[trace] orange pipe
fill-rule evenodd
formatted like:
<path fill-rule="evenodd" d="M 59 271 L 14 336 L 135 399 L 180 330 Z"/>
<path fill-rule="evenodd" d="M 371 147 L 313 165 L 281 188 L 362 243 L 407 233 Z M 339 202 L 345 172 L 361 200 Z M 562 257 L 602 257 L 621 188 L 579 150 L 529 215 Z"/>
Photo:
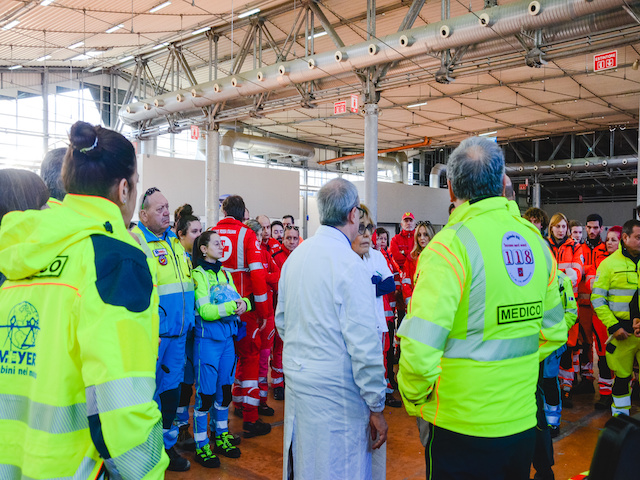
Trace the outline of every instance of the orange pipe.
<path fill-rule="evenodd" d="M 425 137 L 424 141 L 419 143 L 379 150 L 378 149 L 378 154 L 388 153 L 393 152 L 428 146 L 431 144 L 431 138 Z M 317 162 L 320 165 L 325 165 L 344 161 L 359 158 L 364 156 L 364 153 L 360 153 L 331 159 Z"/>

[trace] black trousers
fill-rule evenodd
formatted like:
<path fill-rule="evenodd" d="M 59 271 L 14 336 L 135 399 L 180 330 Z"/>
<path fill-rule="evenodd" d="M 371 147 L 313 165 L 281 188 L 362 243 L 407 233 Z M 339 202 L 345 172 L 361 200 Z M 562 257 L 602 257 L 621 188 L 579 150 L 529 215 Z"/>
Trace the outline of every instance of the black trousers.
<path fill-rule="evenodd" d="M 491 438 L 470 436 L 457 433 L 436 426 L 430 425 L 430 436 L 425 451 L 427 480 L 530 480 L 530 470 L 535 444 L 535 427 L 520 433 L 504 437 Z"/>

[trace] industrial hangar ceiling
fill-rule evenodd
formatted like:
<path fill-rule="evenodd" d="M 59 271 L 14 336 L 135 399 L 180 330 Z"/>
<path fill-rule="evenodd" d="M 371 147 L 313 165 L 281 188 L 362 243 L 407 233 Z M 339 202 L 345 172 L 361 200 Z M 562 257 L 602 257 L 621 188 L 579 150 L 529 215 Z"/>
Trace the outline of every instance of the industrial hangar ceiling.
<path fill-rule="evenodd" d="M 364 134 L 363 103 L 378 100 L 379 109 L 379 149 L 431 142 L 427 150 L 450 147 L 469 135 L 490 134 L 503 143 L 617 129 L 637 130 L 640 95 L 640 3 L 627 0 L 517 0 L 356 0 L 262 1 L 220 0 L 81 0 L 8 0 L 0 8 L 0 57 L 4 81 L 32 69 L 78 68 L 84 81 L 90 83 L 92 75 L 110 72 L 131 80 L 131 115 L 121 109 L 122 118 L 144 136 L 214 119 L 223 126 L 231 124 L 266 134 L 327 146 L 339 155 L 362 151 Z M 594 72 L 594 55 L 616 51 L 616 66 Z M 320 63 L 340 50 L 343 54 L 341 69 Z M 270 78 L 259 79 L 264 68 L 264 77 L 275 75 L 280 86 L 258 91 Z M 318 60 L 315 78 L 304 72 L 311 57 Z M 358 95 L 359 109 L 353 114 L 348 109 L 351 95 Z M 346 113 L 336 114 L 334 103 L 346 99 Z M 226 94 L 221 102 L 211 92 L 215 83 Z M 293 79 L 296 62 L 304 64 L 299 81 Z M 372 66 L 371 58 L 379 53 L 395 60 L 387 62 L 379 55 Z M 237 88 L 237 95 L 228 96 L 229 88 Z M 176 100 L 192 107 L 176 105 Z"/>

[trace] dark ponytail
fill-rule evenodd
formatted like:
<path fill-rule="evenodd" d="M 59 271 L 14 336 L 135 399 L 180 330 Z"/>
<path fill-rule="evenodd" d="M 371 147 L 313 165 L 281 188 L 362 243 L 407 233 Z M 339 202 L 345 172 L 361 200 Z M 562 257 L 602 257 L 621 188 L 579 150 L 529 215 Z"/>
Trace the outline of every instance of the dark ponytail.
<path fill-rule="evenodd" d="M 193 210 L 190 204 L 186 204 L 176 209 L 174 214 L 174 218 L 176 225 L 176 233 L 180 239 L 180 232 L 182 232 L 182 235 L 186 235 L 188 229 L 191 222 L 200 220 L 197 217 L 193 215 Z"/>
<path fill-rule="evenodd" d="M 200 265 L 204 260 L 204 255 L 199 247 L 204 246 L 208 246 L 211 236 L 216 235 L 218 231 L 212 230 L 207 230 L 195 239 L 193 246 L 192 257 L 192 263 L 194 268 Z"/>
<path fill-rule="evenodd" d="M 124 178 L 132 184 L 136 170 L 136 158 L 134 146 L 120 133 L 84 122 L 79 121 L 72 125 L 69 136 L 70 144 L 65 157 L 62 169 L 62 177 L 65 190 L 69 193 L 99 196 L 109 198 L 112 188 Z"/>

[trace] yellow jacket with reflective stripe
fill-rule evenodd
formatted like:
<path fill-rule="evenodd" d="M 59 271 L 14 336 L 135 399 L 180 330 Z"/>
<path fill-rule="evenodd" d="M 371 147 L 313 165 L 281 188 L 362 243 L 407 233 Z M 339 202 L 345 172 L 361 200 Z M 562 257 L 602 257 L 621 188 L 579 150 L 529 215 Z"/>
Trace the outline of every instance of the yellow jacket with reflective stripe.
<path fill-rule="evenodd" d="M 621 241 L 619 249 L 603 260 L 597 270 L 591 297 L 593 307 L 598 317 L 608 329 L 610 334 L 622 326 L 620 322 L 629 321 L 630 317 L 629 310 L 629 304 L 638 287 L 638 277 L 636 264 L 627 254 Z"/>
<path fill-rule="evenodd" d="M 10 213 L 3 218 L 0 234 L 0 270 L 8 277 L 0 288 L 0 479 L 41 478 L 95 479 L 101 469 L 108 468 L 112 478 L 162 479 L 168 462 L 162 440 L 161 415 L 154 400 L 156 359 L 158 350 L 158 299 L 147 259 L 126 229 L 118 206 L 103 198 L 68 194 L 60 206 L 48 210 Z"/>
<path fill-rule="evenodd" d="M 195 316 L 195 299 L 194 288 L 191 276 L 191 261 L 177 237 L 169 228 L 159 238 L 149 230 L 140 222 L 132 231 L 139 239 L 144 252 L 157 268 L 157 282 L 160 301 L 160 323 L 159 332 L 161 337 L 171 337 L 183 335 L 194 326 Z"/>
<path fill-rule="evenodd" d="M 520 217 L 516 204 L 499 196 L 472 203 L 466 202 L 455 209 L 446 227 L 433 238 L 419 257 L 414 290 L 409 313 L 398 330 L 402 351 L 399 373 L 399 386 L 408 413 L 422 418 L 440 427 L 466 435 L 492 437 L 511 435 L 534 427 L 536 423 L 535 391 L 538 375 L 539 362 L 567 341 L 567 326 L 563 320 L 564 312 L 560 300 L 555 261 L 536 228 Z"/>
<path fill-rule="evenodd" d="M 563 272 L 558 269 L 557 272 L 561 300 L 564 311 L 564 319 L 568 330 L 576 324 L 578 312 L 577 311 L 577 302 L 573 290 L 571 278 Z"/>

